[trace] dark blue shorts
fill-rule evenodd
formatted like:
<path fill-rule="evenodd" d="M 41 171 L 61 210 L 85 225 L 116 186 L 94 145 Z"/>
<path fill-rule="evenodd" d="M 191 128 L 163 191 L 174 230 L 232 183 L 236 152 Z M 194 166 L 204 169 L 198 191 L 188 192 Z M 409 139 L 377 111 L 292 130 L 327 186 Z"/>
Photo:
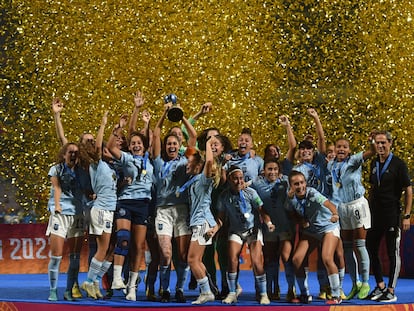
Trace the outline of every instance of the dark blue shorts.
<path fill-rule="evenodd" d="M 133 199 L 127 199 L 123 200 L 119 200 L 117 203 L 117 206 L 115 214 L 115 219 L 125 219 L 130 220 L 132 224 L 137 225 L 147 225 L 148 221 L 149 211 L 149 206 L 150 200 L 148 199 L 137 200 Z"/>

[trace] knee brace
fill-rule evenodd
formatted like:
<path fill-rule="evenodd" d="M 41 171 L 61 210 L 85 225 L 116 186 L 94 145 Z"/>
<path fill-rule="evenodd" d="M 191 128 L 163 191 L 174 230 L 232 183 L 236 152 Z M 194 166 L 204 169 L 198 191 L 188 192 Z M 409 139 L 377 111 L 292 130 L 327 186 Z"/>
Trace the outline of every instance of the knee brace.
<path fill-rule="evenodd" d="M 120 255 L 125 256 L 128 254 L 130 239 L 130 235 L 131 235 L 129 230 L 122 229 L 117 232 L 117 241 L 114 253 L 117 255 Z"/>

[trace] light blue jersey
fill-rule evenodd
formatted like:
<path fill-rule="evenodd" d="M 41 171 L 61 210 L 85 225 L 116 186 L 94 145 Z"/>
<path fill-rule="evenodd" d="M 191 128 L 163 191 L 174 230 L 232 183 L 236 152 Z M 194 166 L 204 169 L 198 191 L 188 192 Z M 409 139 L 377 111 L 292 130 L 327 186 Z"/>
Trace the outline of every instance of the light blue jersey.
<path fill-rule="evenodd" d="M 48 174 L 49 178 L 54 177 L 58 178 L 61 189 L 60 201 L 61 213 L 63 215 L 79 215 L 83 213 L 83 203 L 85 199 L 84 192 L 82 186 L 82 180 L 87 179 L 86 173 L 77 166 L 73 171 L 62 162 L 51 167 Z M 55 199 L 54 201 L 55 190 L 52 185 L 50 192 L 50 197 L 48 203 L 48 209 L 53 215 L 55 212 Z"/>
<path fill-rule="evenodd" d="M 253 188 L 248 187 L 235 194 L 231 192 L 230 187 L 223 191 L 219 198 L 217 208 L 219 212 L 224 212 L 227 216 L 230 233 L 241 233 L 253 228 L 258 228 L 260 223 L 260 219 L 258 211 L 258 208 L 262 206 L 263 202 L 257 193 Z"/>
<path fill-rule="evenodd" d="M 314 161 L 311 163 L 306 162 L 295 165 L 292 170 L 301 172 L 305 177 L 306 182 L 308 186 L 314 188 L 324 195 L 328 197 L 330 193 L 330 189 L 327 183 L 329 174 L 326 166 L 326 162 L 325 157 L 321 153 L 317 152 L 314 157 Z"/>
<path fill-rule="evenodd" d="M 118 198 L 119 200 L 132 199 L 136 200 L 139 199 L 151 199 L 151 190 L 154 180 L 154 170 L 153 166 L 150 161 L 147 153 L 145 157 L 138 156 L 134 156 L 129 153 L 121 151 L 121 158 L 119 159 L 119 163 L 122 167 L 122 174 L 125 181 L 125 185 L 119 190 Z"/>
<path fill-rule="evenodd" d="M 117 176 L 114 167 L 110 165 L 106 162 L 100 159 L 98 163 L 94 163 L 90 165 L 89 170 L 93 190 L 96 195 L 96 199 L 93 201 L 92 206 L 98 209 L 102 210 L 115 211 L 116 207 L 117 195 Z"/>
<path fill-rule="evenodd" d="M 339 222 L 335 223 L 331 222 L 332 214 L 330 210 L 322 204 L 328 199 L 315 189 L 307 186 L 306 194 L 303 199 L 299 199 L 295 196 L 289 200 L 289 207 L 300 215 L 308 222 L 310 226 L 303 230 L 306 232 L 307 231 L 313 234 L 323 235 L 325 233 L 339 227 Z"/>
<path fill-rule="evenodd" d="M 294 225 L 288 217 L 286 206 L 287 202 L 288 181 L 288 177 L 286 175 L 282 175 L 282 177 L 273 182 L 269 182 L 266 178 L 262 176 L 258 176 L 252 183 L 251 187 L 256 190 L 259 196 L 262 200 L 264 209 L 270 217 L 272 222 L 275 226 L 275 233 L 288 232 L 293 232 Z"/>
<path fill-rule="evenodd" d="M 189 176 L 186 172 L 186 166 L 188 161 L 186 157 L 180 156 L 173 160 L 165 161 L 159 156 L 154 160 L 154 164 L 156 180 L 157 199 L 156 206 L 162 206 L 184 204 L 188 204 L 188 192 L 184 191 L 177 196 L 177 192 L 185 183 L 189 178 Z"/>
<path fill-rule="evenodd" d="M 210 208 L 211 204 L 211 195 L 213 187 L 213 178 L 207 178 L 204 173 L 200 173 L 194 177 L 194 182 L 190 185 L 189 190 L 190 216 L 190 226 L 203 225 L 207 221 L 210 227 L 214 227 L 216 223 L 215 219 L 212 213 Z"/>
<path fill-rule="evenodd" d="M 224 165 L 224 169 L 227 170 L 233 165 L 239 167 L 243 172 L 245 181 L 251 181 L 255 179 L 260 174 L 263 169 L 264 163 L 263 159 L 259 156 L 256 155 L 252 158 L 249 153 L 244 156 L 240 156 L 237 152 L 231 154 L 232 158 Z"/>
<path fill-rule="evenodd" d="M 333 190 L 332 197 L 332 202 L 337 205 L 340 203 L 347 203 L 361 198 L 365 193 L 365 189 L 362 183 L 362 166 L 364 162 L 363 156 L 363 152 L 359 152 L 359 153 L 351 156 L 341 162 L 333 160 L 328 163 L 328 169 L 332 175 L 332 186 Z"/>

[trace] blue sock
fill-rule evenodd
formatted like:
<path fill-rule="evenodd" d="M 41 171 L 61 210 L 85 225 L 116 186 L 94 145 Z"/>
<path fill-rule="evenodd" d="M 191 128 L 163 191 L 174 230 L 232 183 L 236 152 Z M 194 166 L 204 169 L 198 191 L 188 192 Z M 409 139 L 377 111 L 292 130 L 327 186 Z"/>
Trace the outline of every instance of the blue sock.
<path fill-rule="evenodd" d="M 197 282 L 199 286 L 200 290 L 200 292 L 204 294 L 206 293 L 210 293 L 211 291 L 209 284 L 209 281 L 207 276 L 205 276 L 205 277 L 201 279 L 197 279 Z"/>
<path fill-rule="evenodd" d="M 359 280 L 358 271 L 357 261 L 353 249 L 353 245 L 352 241 L 343 241 L 344 255 L 344 257 L 346 265 L 347 270 L 354 285 Z"/>
<path fill-rule="evenodd" d="M 236 293 L 237 274 L 237 272 L 229 273 L 228 271 L 227 276 L 227 280 L 229 288 L 229 292 L 232 293 Z"/>
<path fill-rule="evenodd" d="M 261 275 L 255 276 L 255 281 L 256 287 L 259 293 L 261 294 L 265 294 L 267 293 L 266 286 L 266 275 L 265 274 Z"/>
<path fill-rule="evenodd" d="M 339 275 L 340 274 L 336 273 L 328 276 L 329 282 L 331 288 L 332 296 L 335 297 L 340 297 L 340 286 Z"/>
<path fill-rule="evenodd" d="M 51 256 L 48 266 L 48 273 L 50 285 L 50 289 L 56 289 L 57 287 L 59 273 L 59 269 L 62 258 L 62 256 Z"/>
<path fill-rule="evenodd" d="M 368 283 L 369 279 L 370 263 L 369 255 L 367 250 L 366 247 L 366 241 L 362 239 L 357 239 L 356 241 L 355 239 L 355 244 L 360 260 L 361 272 L 362 280 L 364 283 Z"/>

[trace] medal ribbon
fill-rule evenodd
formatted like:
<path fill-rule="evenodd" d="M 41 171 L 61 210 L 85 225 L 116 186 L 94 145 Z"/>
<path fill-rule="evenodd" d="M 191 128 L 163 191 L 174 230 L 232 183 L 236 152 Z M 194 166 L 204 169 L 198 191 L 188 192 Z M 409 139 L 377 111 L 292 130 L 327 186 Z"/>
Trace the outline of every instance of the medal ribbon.
<path fill-rule="evenodd" d="M 391 151 L 385 162 L 383 167 L 382 168 L 380 172 L 380 164 L 378 160 L 376 162 L 376 172 L 378 185 L 380 185 L 380 182 L 381 178 L 387 169 L 392 159 L 393 155 L 393 154 Z"/>
<path fill-rule="evenodd" d="M 346 161 L 348 161 L 348 158 L 341 162 L 341 163 L 339 168 L 336 167 L 338 163 L 335 159 L 332 170 L 332 177 L 335 183 L 340 183 L 341 171 L 342 168 Z"/>
<path fill-rule="evenodd" d="M 169 162 L 164 162 L 163 167 L 161 173 L 161 178 L 165 178 L 168 174 L 174 162 L 178 160 L 178 158 L 176 158 L 176 159 L 168 161 Z"/>
<path fill-rule="evenodd" d="M 247 205 L 242 189 L 241 191 L 240 189 L 239 194 L 242 204 L 241 208 L 243 215 L 247 213 Z"/>
<path fill-rule="evenodd" d="M 177 194 L 180 195 L 178 194 L 182 193 L 188 188 L 196 181 L 198 180 L 199 175 L 195 175 L 190 179 L 182 186 L 178 189 Z"/>
<path fill-rule="evenodd" d="M 136 159 L 141 160 L 141 165 L 139 166 L 135 164 L 135 160 L 133 163 L 136 168 L 137 168 L 138 172 L 138 174 L 136 180 L 139 181 L 140 181 L 142 172 L 146 170 L 146 166 L 148 158 L 149 155 L 146 151 L 144 157 L 137 155 L 133 155 L 134 160 Z"/>

